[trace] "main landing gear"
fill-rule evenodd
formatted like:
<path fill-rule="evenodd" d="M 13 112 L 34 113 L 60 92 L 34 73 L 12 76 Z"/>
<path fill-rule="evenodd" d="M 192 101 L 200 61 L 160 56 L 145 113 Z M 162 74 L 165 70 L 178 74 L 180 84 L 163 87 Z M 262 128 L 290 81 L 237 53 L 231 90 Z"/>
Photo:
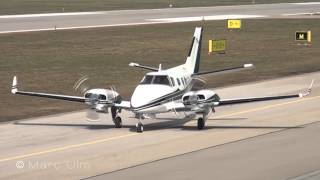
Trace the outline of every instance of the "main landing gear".
<path fill-rule="evenodd" d="M 118 116 L 112 121 L 114 121 L 115 127 L 116 128 L 121 128 L 122 126 L 122 120 L 120 116 Z"/>
<path fill-rule="evenodd" d="M 199 117 L 197 123 L 197 128 L 200 130 L 204 128 L 205 126 L 205 119 L 203 117 Z"/>
<path fill-rule="evenodd" d="M 136 125 L 136 130 L 138 133 L 142 133 L 144 129 L 143 128 L 143 124 L 140 122 L 139 121 Z"/>
<path fill-rule="evenodd" d="M 204 129 L 206 120 L 207 120 L 210 113 L 213 112 L 214 114 L 215 110 L 213 106 L 212 108 L 208 108 L 203 112 L 202 117 L 199 117 L 197 121 L 197 128 L 200 130 Z"/>
<path fill-rule="evenodd" d="M 113 121 L 115 125 L 115 128 L 121 128 L 122 126 L 122 120 L 120 116 L 117 115 L 120 113 L 121 109 L 117 108 L 113 106 L 111 108 L 111 113 Z"/>

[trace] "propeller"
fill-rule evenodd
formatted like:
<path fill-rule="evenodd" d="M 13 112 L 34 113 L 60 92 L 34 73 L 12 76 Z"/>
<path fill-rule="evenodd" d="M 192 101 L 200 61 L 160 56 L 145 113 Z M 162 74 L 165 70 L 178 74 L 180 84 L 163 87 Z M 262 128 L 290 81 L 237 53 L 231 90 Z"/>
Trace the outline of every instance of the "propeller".
<path fill-rule="evenodd" d="M 115 101 L 118 95 L 116 92 L 116 88 L 113 86 L 108 87 L 110 88 L 104 89 L 95 89 L 90 88 L 92 83 L 90 83 L 90 78 L 86 75 L 84 75 L 77 80 L 74 85 L 73 88 L 77 93 L 85 94 L 87 99 L 86 104 L 88 104 L 89 108 L 87 109 L 86 114 L 87 121 L 94 122 L 99 121 L 103 118 L 104 119 L 106 119 L 106 114 L 108 113 L 108 109 L 101 99 L 101 90 L 106 97 L 106 100 Z M 118 109 L 114 107 L 111 108 L 112 118 L 114 119 L 117 113 Z M 100 93 L 95 93 L 95 90 L 96 90 Z"/>
<path fill-rule="evenodd" d="M 86 120 L 90 122 L 96 122 L 100 121 L 102 117 L 101 118 L 102 113 L 97 113 L 95 109 L 98 104 L 98 97 L 90 96 L 90 98 L 88 102 L 86 103 L 88 103 L 90 107 L 86 110 Z M 89 90 L 91 89 L 90 83 L 89 81 L 90 79 L 88 75 L 83 75 L 85 76 L 81 76 L 74 84 L 73 89 L 76 93 L 84 94 Z"/>

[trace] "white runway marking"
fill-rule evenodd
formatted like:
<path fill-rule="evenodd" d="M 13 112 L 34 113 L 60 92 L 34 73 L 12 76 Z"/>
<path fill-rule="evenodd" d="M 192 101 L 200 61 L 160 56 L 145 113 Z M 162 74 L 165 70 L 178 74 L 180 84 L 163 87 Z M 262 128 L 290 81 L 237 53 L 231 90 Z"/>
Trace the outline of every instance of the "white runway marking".
<path fill-rule="evenodd" d="M 320 12 L 308 12 L 304 13 L 298 13 L 286 14 L 282 14 L 282 16 L 292 16 L 305 15 L 317 15 L 315 14 L 319 15 L 320 13 Z"/>
<path fill-rule="evenodd" d="M 188 17 L 184 17 L 170 18 L 152 19 L 148 19 L 148 21 L 155 21 L 171 23 L 176 22 L 188 22 L 193 21 L 210 20 L 218 20 L 235 19 L 239 19 L 256 18 L 260 18 L 265 17 L 267 16 L 259 15 L 217 15 L 213 16 L 206 16 Z"/>
<path fill-rule="evenodd" d="M 307 2 L 305 3 L 293 3 L 291 4 L 300 5 L 316 5 L 320 4 L 320 2 Z"/>
<path fill-rule="evenodd" d="M 106 12 L 101 11 L 97 11 L 95 12 L 78 12 L 62 13 L 52 13 L 36 14 L 29 14 L 13 15 L 1 15 L 0 18 L 1 19 L 20 18 L 26 18 L 43 17 L 48 17 L 65 16 L 71 16 L 88 15 L 93 15 L 102 14 L 106 14 Z"/>

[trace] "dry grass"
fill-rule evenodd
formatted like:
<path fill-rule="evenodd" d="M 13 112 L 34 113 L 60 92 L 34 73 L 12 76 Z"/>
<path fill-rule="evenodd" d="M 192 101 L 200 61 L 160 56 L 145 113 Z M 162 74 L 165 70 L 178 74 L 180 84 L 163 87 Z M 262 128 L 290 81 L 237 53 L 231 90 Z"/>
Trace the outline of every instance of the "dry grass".
<path fill-rule="evenodd" d="M 24 33 L 0 35 L 0 99 L 0 121 L 10 120 L 69 111 L 85 107 L 76 103 L 63 102 L 55 100 L 48 100 L 31 97 L 14 96 L 9 93 L 13 74 L 19 76 L 20 87 L 26 90 L 30 90 L 68 94 L 74 94 L 72 87 L 75 81 L 84 74 L 91 77 L 90 81 L 91 87 L 107 87 L 113 84 L 124 97 L 128 98 L 145 72 L 128 67 L 128 62 L 137 62 L 144 64 L 156 66 L 160 63 L 166 68 L 183 63 L 187 53 L 195 26 L 202 23 L 180 23 L 178 24 L 168 24 L 77 30 Z M 244 28 L 239 31 L 229 31 L 225 29 L 226 21 L 213 21 L 205 23 L 203 47 L 201 65 L 201 70 L 217 69 L 250 62 L 256 65 L 256 69 L 238 73 L 214 77 L 210 79 L 208 86 L 214 87 L 259 80 L 267 79 L 320 70 L 319 56 L 319 41 L 320 23 L 318 19 L 284 20 L 244 20 Z M 228 48 L 226 55 L 216 55 L 208 56 L 207 51 L 207 41 L 213 38 L 227 38 Z M 294 41 L 294 31 L 304 29 L 313 31 L 313 45 L 308 47 L 304 46 L 298 46 Z"/>

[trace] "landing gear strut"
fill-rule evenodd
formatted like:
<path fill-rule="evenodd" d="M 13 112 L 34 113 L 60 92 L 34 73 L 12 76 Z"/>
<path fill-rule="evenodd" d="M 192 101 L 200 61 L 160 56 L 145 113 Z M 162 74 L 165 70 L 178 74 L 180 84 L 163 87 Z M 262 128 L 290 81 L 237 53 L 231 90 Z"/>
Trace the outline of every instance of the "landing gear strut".
<path fill-rule="evenodd" d="M 197 128 L 200 130 L 204 129 L 206 120 L 207 120 L 209 115 L 211 112 L 215 112 L 214 107 L 210 108 L 206 108 L 202 115 L 202 117 L 199 117 L 197 123 Z"/>
<path fill-rule="evenodd" d="M 143 126 L 142 122 L 141 121 L 142 117 L 143 118 L 142 114 L 136 114 L 136 116 L 138 119 L 139 120 L 137 124 L 136 122 L 136 132 L 138 133 L 142 133 L 144 129 Z"/>
<path fill-rule="evenodd" d="M 118 113 L 122 110 L 118 108 L 117 108 L 113 106 L 111 108 L 111 113 L 113 121 L 115 125 L 115 128 L 121 128 L 122 126 L 122 120 L 120 116 L 118 116 Z"/>
<path fill-rule="evenodd" d="M 136 125 L 136 130 L 138 133 L 142 133 L 144 129 L 143 128 L 143 124 L 140 122 L 139 121 Z"/>
<path fill-rule="evenodd" d="M 204 118 L 200 117 L 199 116 L 197 123 L 197 128 L 200 130 L 204 128 L 205 126 L 205 122 Z"/>

